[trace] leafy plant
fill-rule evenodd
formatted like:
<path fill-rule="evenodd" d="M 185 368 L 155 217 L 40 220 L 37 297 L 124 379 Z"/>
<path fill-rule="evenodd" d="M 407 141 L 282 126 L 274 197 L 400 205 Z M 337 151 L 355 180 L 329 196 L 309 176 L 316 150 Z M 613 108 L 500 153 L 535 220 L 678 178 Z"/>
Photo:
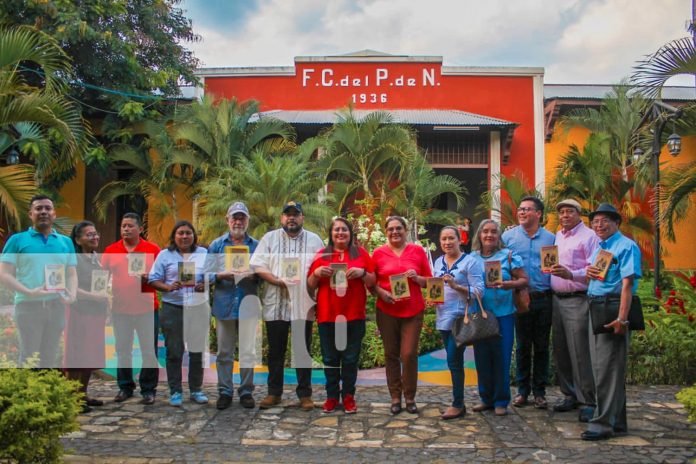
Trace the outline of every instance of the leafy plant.
<path fill-rule="evenodd" d="M 677 393 L 676 396 L 677 400 L 681 402 L 685 407 L 688 413 L 688 420 L 692 422 L 696 422 L 696 385 L 689 387 L 684 389 Z"/>
<path fill-rule="evenodd" d="M 0 381 L 0 460 L 23 463 L 58 462 L 63 452 L 60 436 L 79 429 L 76 418 L 80 408 L 80 397 L 77 392 L 77 383 L 67 380 L 59 371 L 53 370 L 38 371 L 30 369 L 7 368 L 13 365 L 0 355 Z"/>

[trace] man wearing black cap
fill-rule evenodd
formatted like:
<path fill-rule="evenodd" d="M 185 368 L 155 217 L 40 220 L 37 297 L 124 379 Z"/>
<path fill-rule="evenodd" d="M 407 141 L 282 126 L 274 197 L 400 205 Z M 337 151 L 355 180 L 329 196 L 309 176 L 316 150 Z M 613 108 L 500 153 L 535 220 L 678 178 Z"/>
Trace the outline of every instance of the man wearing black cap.
<path fill-rule="evenodd" d="M 641 276 L 641 253 L 635 242 L 622 234 L 619 229 L 622 219 L 616 208 L 604 202 L 589 217 L 593 229 L 600 240 L 599 247 L 590 259 L 593 263 L 600 250 L 608 251 L 612 256 L 605 276 L 601 279 L 602 271 L 592 264 L 586 269 L 589 282 L 588 293 L 591 309 L 594 304 L 609 304 L 607 299 L 619 300 L 618 318 L 603 327 L 611 332 L 590 335 L 590 346 L 596 390 L 597 407 L 586 431 L 582 433 L 581 439 L 591 441 L 607 439 L 618 433 L 627 433 L 625 380 L 628 344 L 628 315 L 633 295 L 637 288 L 637 281 Z"/>
<path fill-rule="evenodd" d="M 292 361 L 296 369 L 298 385 L 296 391 L 300 401 L 300 408 L 308 411 L 313 409 L 311 381 L 311 357 L 309 356 L 315 303 L 307 291 L 306 276 L 313 257 L 324 245 L 320 237 L 312 232 L 303 229 L 304 216 L 301 203 L 290 201 L 282 207 L 281 222 L 282 228 L 268 232 L 261 240 L 251 260 L 251 265 L 258 276 L 265 280 L 267 284 L 262 296 L 263 314 L 269 343 L 268 365 L 268 394 L 259 405 L 262 410 L 280 404 L 283 391 L 284 377 L 284 363 L 287 347 L 288 335 L 292 325 Z"/>
<path fill-rule="evenodd" d="M 565 398 L 553 406 L 555 412 L 564 412 L 573 410 L 581 404 L 586 405 L 581 409 L 579 419 L 585 423 L 593 416 L 595 404 L 595 395 L 589 344 L 589 306 L 587 296 L 586 268 L 591 264 L 590 258 L 598 246 L 599 240 L 594 232 L 584 224 L 581 217 L 582 207 L 575 199 L 564 199 L 556 205 L 561 230 L 556 233 L 555 243 L 558 248 L 558 262 L 551 270 L 551 285 L 553 292 L 553 312 L 552 317 L 553 335 L 553 351 L 556 370 L 556 379 Z"/>

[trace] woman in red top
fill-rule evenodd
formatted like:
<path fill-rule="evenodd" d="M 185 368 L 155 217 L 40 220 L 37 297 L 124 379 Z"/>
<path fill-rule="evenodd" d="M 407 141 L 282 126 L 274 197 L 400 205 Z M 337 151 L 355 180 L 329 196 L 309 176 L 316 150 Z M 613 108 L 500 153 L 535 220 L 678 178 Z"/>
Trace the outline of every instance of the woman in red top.
<path fill-rule="evenodd" d="M 325 413 L 334 412 L 342 395 L 344 412 L 348 414 L 357 413 L 357 407 L 354 397 L 361 343 L 365 334 L 366 300 L 366 292 L 365 285 L 371 286 L 375 283 L 374 267 L 367 251 L 363 248 L 355 245 L 352 227 L 346 219 L 339 217 L 331 221 L 328 246 L 318 252 L 308 272 L 307 288 L 311 291 L 318 288 L 316 316 L 318 324 L 322 356 L 325 369 L 327 399 L 322 407 Z"/>
<path fill-rule="evenodd" d="M 391 397 L 391 413 L 396 414 L 401 413 L 401 401 L 402 393 L 405 400 L 407 412 L 414 414 L 418 411 L 415 401 L 417 378 L 417 367 L 418 343 L 423 320 L 425 304 L 421 289 L 426 286 L 427 278 L 432 276 L 430 264 L 422 246 L 406 242 L 407 227 L 405 219 L 398 216 L 392 216 L 386 219 L 387 244 L 376 249 L 373 254 L 377 284 L 372 291 L 377 297 L 377 322 L 384 345 L 387 383 Z M 407 278 L 410 296 L 395 300 L 392 293 L 390 276 L 402 274 Z"/>

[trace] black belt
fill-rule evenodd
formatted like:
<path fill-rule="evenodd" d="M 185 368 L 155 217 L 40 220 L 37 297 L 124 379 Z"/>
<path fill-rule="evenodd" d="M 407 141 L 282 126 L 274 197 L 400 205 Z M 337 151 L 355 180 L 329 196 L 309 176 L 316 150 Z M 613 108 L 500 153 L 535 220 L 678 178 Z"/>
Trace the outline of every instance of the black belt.
<path fill-rule="evenodd" d="M 559 292 L 554 292 L 555 296 L 562 299 L 566 298 L 577 297 L 585 296 L 588 294 L 584 291 L 578 291 L 574 292 L 565 292 L 567 293 Z"/>
<path fill-rule="evenodd" d="M 551 292 L 552 291 L 549 290 L 545 291 L 530 291 L 529 294 L 531 299 L 536 299 L 547 298 Z"/>

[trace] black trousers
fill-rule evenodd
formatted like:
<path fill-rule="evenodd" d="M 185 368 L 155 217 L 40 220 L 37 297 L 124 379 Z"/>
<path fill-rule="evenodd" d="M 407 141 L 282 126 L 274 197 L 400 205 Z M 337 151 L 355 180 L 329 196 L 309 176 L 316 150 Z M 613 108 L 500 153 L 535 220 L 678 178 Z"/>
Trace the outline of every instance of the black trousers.
<path fill-rule="evenodd" d="M 531 393 L 535 396 L 545 396 L 545 389 L 549 381 L 549 368 L 550 354 L 549 350 L 552 321 L 552 302 L 550 292 L 542 296 L 531 297 L 530 310 L 526 313 L 517 315 L 516 324 L 516 381 L 518 393 L 526 398 Z"/>
<path fill-rule="evenodd" d="M 303 320 L 294 321 L 265 321 L 269 347 L 268 362 L 268 395 L 282 396 L 284 381 L 284 364 L 289 334 L 292 326 L 293 351 L 292 358 L 295 364 L 298 384 L 296 391 L 298 398 L 311 397 L 312 393 L 311 380 L 311 361 L 310 352 L 313 321 Z M 305 351 L 297 348 L 304 346 Z"/>

